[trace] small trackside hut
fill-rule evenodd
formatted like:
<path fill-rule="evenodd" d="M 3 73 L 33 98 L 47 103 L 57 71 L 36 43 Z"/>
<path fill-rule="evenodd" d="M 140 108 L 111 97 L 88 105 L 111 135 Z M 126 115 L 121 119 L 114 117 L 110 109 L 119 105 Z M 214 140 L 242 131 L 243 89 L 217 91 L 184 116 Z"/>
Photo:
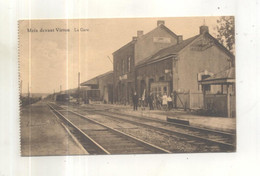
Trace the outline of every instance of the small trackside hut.
<path fill-rule="evenodd" d="M 236 100 L 235 79 L 235 68 L 233 67 L 231 68 L 223 71 L 213 75 L 199 82 L 202 86 L 203 92 L 204 106 L 205 110 L 208 110 L 211 114 L 220 116 L 231 117 L 235 117 L 236 115 L 236 108 L 235 104 Z M 217 86 L 220 85 L 222 89 L 218 92 L 214 94 L 207 92 L 207 89 L 211 87 Z"/>

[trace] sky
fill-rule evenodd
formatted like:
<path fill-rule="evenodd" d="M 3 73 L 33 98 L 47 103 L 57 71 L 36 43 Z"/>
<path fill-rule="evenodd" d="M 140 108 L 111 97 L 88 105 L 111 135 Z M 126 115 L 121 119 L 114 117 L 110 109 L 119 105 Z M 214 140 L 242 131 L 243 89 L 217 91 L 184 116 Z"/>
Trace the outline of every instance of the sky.
<path fill-rule="evenodd" d="M 157 20 L 164 20 L 167 27 L 178 35 L 183 35 L 184 40 L 195 35 L 199 34 L 199 27 L 205 23 L 209 28 L 210 33 L 215 37 L 218 17 L 185 17 L 179 18 L 139 18 L 87 19 L 53 20 L 25 20 L 19 21 L 19 51 L 21 92 L 27 94 L 28 90 L 32 93 L 51 93 L 60 91 L 60 89 L 65 90 L 78 87 L 78 72 L 80 72 L 80 82 L 83 82 L 113 69 L 112 59 L 113 60 L 112 53 L 133 39 L 131 38 L 136 35 L 137 30 L 143 30 L 145 34 L 157 27 Z M 57 28 L 64 29 L 69 29 L 71 32 L 56 32 Z M 75 31 L 75 28 L 79 29 L 79 31 Z M 84 29 L 80 33 L 80 28 Z M 28 31 L 30 29 L 37 32 Z M 42 28 L 46 32 L 41 32 Z"/>

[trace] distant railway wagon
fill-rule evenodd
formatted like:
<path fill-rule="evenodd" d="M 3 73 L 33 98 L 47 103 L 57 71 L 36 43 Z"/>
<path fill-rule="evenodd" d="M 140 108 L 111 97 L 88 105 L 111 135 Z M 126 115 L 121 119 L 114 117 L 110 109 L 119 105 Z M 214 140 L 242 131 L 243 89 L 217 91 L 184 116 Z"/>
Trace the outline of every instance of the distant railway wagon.
<path fill-rule="evenodd" d="M 70 99 L 70 98 L 69 94 L 58 94 L 56 97 L 56 101 L 69 101 Z"/>

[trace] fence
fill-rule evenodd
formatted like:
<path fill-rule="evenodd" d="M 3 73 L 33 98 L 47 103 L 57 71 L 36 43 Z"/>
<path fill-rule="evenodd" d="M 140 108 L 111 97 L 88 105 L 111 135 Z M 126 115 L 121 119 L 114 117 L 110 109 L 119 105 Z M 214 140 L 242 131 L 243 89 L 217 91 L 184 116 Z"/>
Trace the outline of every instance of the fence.
<path fill-rule="evenodd" d="M 192 109 L 199 109 L 203 108 L 203 93 L 199 92 L 195 92 L 187 91 L 185 92 L 177 92 L 176 97 L 176 104 L 177 108 Z"/>
<path fill-rule="evenodd" d="M 206 94 L 205 97 L 206 108 L 210 113 L 211 115 L 222 116 L 227 116 L 227 95 L 225 94 Z"/>
<path fill-rule="evenodd" d="M 176 97 L 176 104 L 177 108 L 190 109 L 202 109 L 202 108 L 208 111 L 213 115 L 220 116 L 227 116 L 227 95 L 225 94 L 206 94 L 205 97 L 205 103 L 206 107 L 204 107 L 204 104 L 203 93 L 199 92 L 194 92 L 186 91 L 184 92 L 177 92 Z M 230 105 L 231 117 L 235 117 L 236 115 L 236 96 L 232 94 L 231 96 L 230 94 Z"/>
<path fill-rule="evenodd" d="M 231 112 L 231 117 L 236 117 L 236 97 L 233 93 L 230 98 L 230 100 L 231 106 L 230 104 Z"/>

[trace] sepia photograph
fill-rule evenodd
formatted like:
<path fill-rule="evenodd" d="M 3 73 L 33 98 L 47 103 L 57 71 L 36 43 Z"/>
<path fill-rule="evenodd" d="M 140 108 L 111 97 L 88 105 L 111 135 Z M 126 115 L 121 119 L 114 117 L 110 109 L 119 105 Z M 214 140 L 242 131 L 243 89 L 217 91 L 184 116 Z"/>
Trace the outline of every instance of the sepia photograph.
<path fill-rule="evenodd" d="M 207 17 L 180 17 L 126 18 L 50 19 L 20 20 L 18 24 L 19 47 L 20 121 L 20 151 L 22 157 L 39 156 L 95 155 L 132 154 L 166 154 L 189 153 L 228 153 L 237 151 L 236 104 L 235 16 L 209 16 Z"/>

